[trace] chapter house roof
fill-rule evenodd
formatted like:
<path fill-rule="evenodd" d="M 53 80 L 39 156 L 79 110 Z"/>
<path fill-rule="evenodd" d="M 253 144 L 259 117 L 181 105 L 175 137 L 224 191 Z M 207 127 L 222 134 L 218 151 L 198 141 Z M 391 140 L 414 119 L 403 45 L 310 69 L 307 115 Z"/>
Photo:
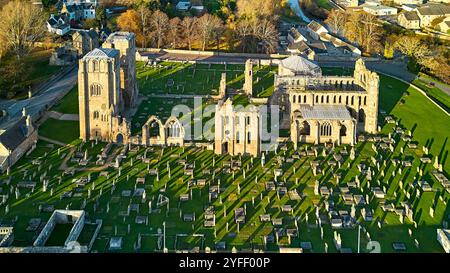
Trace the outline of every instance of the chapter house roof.
<path fill-rule="evenodd" d="M 87 53 L 83 58 L 83 59 L 88 58 L 111 58 L 117 56 L 119 53 L 119 51 L 115 49 L 109 48 L 97 48 Z"/>
<path fill-rule="evenodd" d="M 316 64 L 309 60 L 303 57 L 295 55 L 294 55 L 282 60 L 281 63 L 282 66 L 297 73 L 301 73 L 303 72 L 307 74 L 311 73 L 313 71 L 320 69 L 320 67 Z"/>

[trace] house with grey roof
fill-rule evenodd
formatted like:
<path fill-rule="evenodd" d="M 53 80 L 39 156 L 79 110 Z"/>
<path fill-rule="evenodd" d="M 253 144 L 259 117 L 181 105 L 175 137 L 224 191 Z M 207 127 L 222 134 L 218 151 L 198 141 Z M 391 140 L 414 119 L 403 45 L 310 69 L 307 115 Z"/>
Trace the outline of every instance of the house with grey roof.
<path fill-rule="evenodd" d="M 72 36 L 72 45 L 73 47 L 77 52 L 79 56 L 83 56 L 94 49 L 99 47 L 99 36 L 95 30 L 93 29 L 89 29 L 91 30 L 79 30 L 75 32 Z"/>
<path fill-rule="evenodd" d="M 70 25 L 69 25 L 65 15 L 57 15 L 51 14 L 49 19 L 48 19 L 46 23 L 47 29 L 50 33 L 53 33 L 61 36 L 66 34 L 71 30 Z"/>
<path fill-rule="evenodd" d="M 433 21 L 434 20 L 442 17 L 446 18 L 450 16 L 450 5 L 446 4 L 438 3 L 427 3 L 427 4 L 420 6 L 415 10 L 420 20 L 421 27 L 425 27 L 430 26 Z"/>
<path fill-rule="evenodd" d="M 25 153 L 34 148 L 38 138 L 37 127 L 32 123 L 31 116 L 24 114 L 21 119 L 11 126 L 3 130 L 0 130 L 0 172 L 4 172 L 18 161 Z"/>
<path fill-rule="evenodd" d="M 399 13 L 397 20 L 400 26 L 401 26 L 407 29 L 420 29 L 420 19 L 416 12 L 414 11 L 406 11 L 408 12 L 403 12 Z"/>

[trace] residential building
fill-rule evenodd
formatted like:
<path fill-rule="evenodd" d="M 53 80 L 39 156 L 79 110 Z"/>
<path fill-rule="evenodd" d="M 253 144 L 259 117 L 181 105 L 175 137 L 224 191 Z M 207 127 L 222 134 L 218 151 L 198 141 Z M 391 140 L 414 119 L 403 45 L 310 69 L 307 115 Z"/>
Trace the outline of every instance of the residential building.
<path fill-rule="evenodd" d="M 16 163 L 25 153 L 34 148 L 38 138 L 37 128 L 32 121 L 31 116 L 27 115 L 24 109 L 22 118 L 14 124 L 5 130 L 0 130 L 0 173 L 5 171 Z"/>
<path fill-rule="evenodd" d="M 403 12 L 399 13 L 397 20 L 398 20 L 399 25 L 407 29 L 420 29 L 420 19 L 416 12 L 414 11 L 406 11 L 408 12 Z"/>
<path fill-rule="evenodd" d="M 367 5 L 363 7 L 363 9 L 364 11 L 373 15 L 380 16 L 385 16 L 396 15 L 397 13 L 397 9 L 392 7 L 381 5 Z"/>

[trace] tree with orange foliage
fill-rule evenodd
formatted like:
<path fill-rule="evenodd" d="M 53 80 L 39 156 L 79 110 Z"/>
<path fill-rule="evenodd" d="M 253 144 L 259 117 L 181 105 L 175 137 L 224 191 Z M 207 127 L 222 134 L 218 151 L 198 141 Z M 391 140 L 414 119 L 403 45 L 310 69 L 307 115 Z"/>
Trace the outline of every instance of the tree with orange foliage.
<path fill-rule="evenodd" d="M 136 41 L 138 45 L 143 46 L 144 37 L 143 36 L 142 29 L 140 23 L 140 18 L 139 14 L 136 10 L 130 9 L 123 13 L 118 17 L 117 21 L 117 25 L 120 30 L 125 31 L 131 32 L 135 33 L 136 37 Z"/>

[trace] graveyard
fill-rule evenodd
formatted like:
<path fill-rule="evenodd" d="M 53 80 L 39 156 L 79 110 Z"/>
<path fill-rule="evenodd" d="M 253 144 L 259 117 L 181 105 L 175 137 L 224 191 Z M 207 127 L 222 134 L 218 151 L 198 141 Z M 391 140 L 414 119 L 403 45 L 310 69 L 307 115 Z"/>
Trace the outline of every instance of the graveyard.
<path fill-rule="evenodd" d="M 356 145 L 300 145 L 296 151 L 290 141 L 282 142 L 275 151 L 263 152 L 261 157 L 241 156 L 220 156 L 200 145 L 181 147 L 145 147 L 134 145 L 119 145 L 94 141 L 81 142 L 78 138 L 75 121 L 47 120 L 40 129 L 46 137 L 69 144 L 63 146 L 40 140 L 34 150 L 25 156 L 9 171 L 0 175 L 0 225 L 14 227 L 14 240 L 10 246 L 23 247 L 32 245 L 55 210 L 83 210 L 87 216 L 77 241 L 93 252 L 165 252 L 202 252 L 207 251 L 278 252 L 280 247 L 302 248 L 304 252 L 370 252 L 369 241 L 379 242 L 381 252 L 444 252 L 436 238 L 436 229 L 448 226 L 450 219 L 450 184 L 447 177 L 450 172 L 448 131 L 449 117 L 417 90 L 390 77 L 380 75 L 380 134 L 375 136 L 361 136 Z M 142 100 L 132 122 L 134 133 L 138 133 L 143 123 L 152 115 L 167 119 L 174 105 L 185 104 L 192 108 L 194 95 L 204 96 L 202 109 L 214 103 L 209 97 L 217 94 L 221 73 L 226 72 L 228 86 L 239 88 L 243 82 L 243 65 L 213 65 L 164 62 L 147 68 L 142 62 L 137 64 L 137 76 Z M 273 89 L 274 67 L 263 66 L 255 70 L 255 97 L 269 97 Z M 52 231 L 46 246 L 62 246 L 72 228 L 70 224 L 62 224 Z M 71 103 L 77 103 L 69 93 L 59 109 L 72 109 Z M 324 73 L 352 73 L 341 69 L 324 69 Z"/>

